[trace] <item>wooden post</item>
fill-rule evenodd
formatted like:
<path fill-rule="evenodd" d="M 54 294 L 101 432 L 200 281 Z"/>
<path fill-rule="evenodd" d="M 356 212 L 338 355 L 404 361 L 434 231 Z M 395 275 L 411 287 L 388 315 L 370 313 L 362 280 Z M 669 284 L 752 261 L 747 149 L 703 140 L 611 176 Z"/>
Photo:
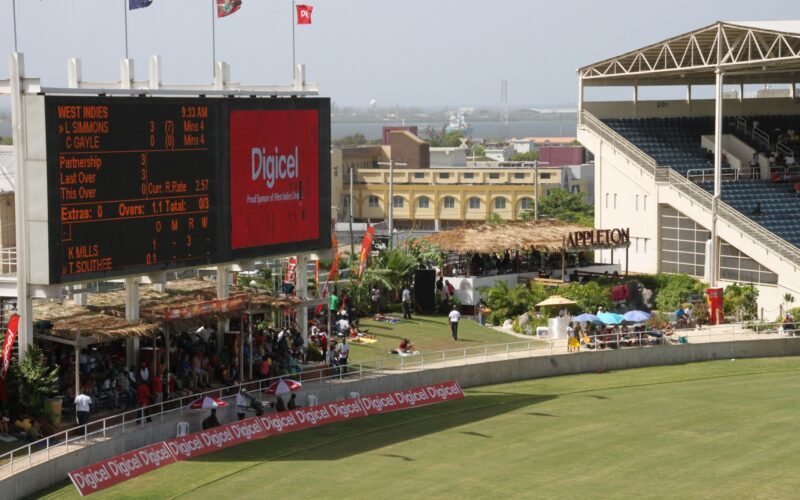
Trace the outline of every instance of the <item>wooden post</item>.
<path fill-rule="evenodd" d="M 238 371 L 239 375 L 239 380 L 242 381 L 244 375 L 243 371 L 244 365 L 244 330 L 243 326 L 244 315 L 242 315 L 240 319 L 240 334 L 239 359 L 239 367 Z"/>
<path fill-rule="evenodd" d="M 75 355 L 75 396 L 77 397 L 80 393 L 80 341 L 81 335 L 79 329 L 77 332 L 74 349 Z"/>
<path fill-rule="evenodd" d="M 625 275 L 626 279 L 628 277 L 629 261 L 629 246 L 627 246 L 625 250 Z"/>
<path fill-rule="evenodd" d="M 561 276 L 562 282 L 564 282 L 566 277 L 566 250 L 562 248 L 561 258 L 562 256 L 561 263 Z"/>
<path fill-rule="evenodd" d="M 249 338 L 250 354 L 249 373 L 248 377 L 251 381 L 253 378 L 253 365 L 254 361 L 253 342 L 254 331 L 253 324 L 253 314 L 248 312 L 248 322 Z"/>

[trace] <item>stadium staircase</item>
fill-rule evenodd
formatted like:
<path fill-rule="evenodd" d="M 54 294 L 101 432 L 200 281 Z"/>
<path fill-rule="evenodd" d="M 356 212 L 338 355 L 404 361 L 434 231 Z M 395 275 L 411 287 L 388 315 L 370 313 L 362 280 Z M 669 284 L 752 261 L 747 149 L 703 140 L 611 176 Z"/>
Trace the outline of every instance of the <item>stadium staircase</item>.
<path fill-rule="evenodd" d="M 713 134 L 713 118 L 612 119 L 602 120 L 583 110 L 579 120 L 579 141 L 595 145 L 589 150 L 600 151 L 619 159 L 614 163 L 625 168 L 629 177 L 649 185 L 656 184 L 659 203 L 669 204 L 707 228 L 711 228 L 712 182 L 695 183 L 689 179 L 690 170 L 714 168 L 699 145 L 701 136 Z M 784 221 L 796 221 L 794 214 L 800 214 L 800 199 L 789 191 L 791 184 L 772 184 L 768 181 L 748 180 L 729 180 L 723 187 L 723 197 L 718 206 L 718 236 L 757 261 L 770 264 L 780 276 L 796 276 L 800 267 L 800 233 Z M 750 216 L 754 208 L 756 196 L 761 197 L 764 216 Z M 734 120 L 726 125 L 727 132 L 732 133 L 738 123 Z"/>

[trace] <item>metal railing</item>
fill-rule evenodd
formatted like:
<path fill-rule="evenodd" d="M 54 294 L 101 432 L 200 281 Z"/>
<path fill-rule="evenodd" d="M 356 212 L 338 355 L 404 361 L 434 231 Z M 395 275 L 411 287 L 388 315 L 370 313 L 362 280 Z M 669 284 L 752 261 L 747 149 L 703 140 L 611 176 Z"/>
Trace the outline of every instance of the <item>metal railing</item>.
<path fill-rule="evenodd" d="M 754 125 L 752 129 L 751 138 L 762 141 L 766 146 L 768 150 L 770 146 L 770 135 L 761 129 Z"/>
<path fill-rule="evenodd" d="M 721 176 L 722 180 L 736 180 L 745 179 L 750 180 L 759 178 L 759 174 L 758 170 L 748 168 L 746 172 L 742 173 L 742 169 L 737 169 L 727 168 L 721 170 Z M 687 171 L 686 176 L 690 181 L 697 182 L 703 182 L 714 179 L 714 168 L 706 168 L 704 169 L 691 169 Z"/>
<path fill-rule="evenodd" d="M 794 155 L 794 150 L 788 146 L 781 142 L 778 142 L 776 146 L 776 151 L 777 151 L 785 155 Z"/>
<path fill-rule="evenodd" d="M 743 117 L 742 116 L 738 116 L 737 118 L 736 116 L 736 126 L 737 130 L 741 130 L 746 133 L 747 127 L 747 120 Z"/>
<path fill-rule="evenodd" d="M 0 479 L 64 453 L 117 436 L 137 428 L 146 419 L 158 419 L 162 422 L 169 418 L 182 416 L 187 412 L 196 411 L 188 409 L 188 403 L 205 396 L 233 399 L 241 386 L 256 392 L 261 401 L 264 388 L 283 377 L 272 377 L 215 389 L 127 411 L 60 432 L 0 455 Z M 527 357 L 569 354 L 567 339 L 533 338 L 515 342 L 454 349 L 367 361 L 349 366 L 346 374 L 329 367 L 299 374 L 304 383 L 338 383 L 405 372 Z M 780 323 L 752 323 L 730 324 L 730 329 L 716 327 L 703 330 L 676 330 L 670 335 L 655 331 L 603 333 L 591 336 L 589 345 L 581 342 L 578 350 L 590 349 L 594 351 L 615 348 L 642 348 L 659 345 L 763 339 L 765 333 L 800 338 L 800 323 L 790 328 Z"/>
<path fill-rule="evenodd" d="M 584 109 L 581 121 L 582 125 L 587 126 L 595 133 L 604 139 L 612 143 L 617 149 L 622 151 L 635 162 L 642 162 L 639 166 L 644 170 L 654 175 L 656 184 L 667 184 L 679 190 L 681 194 L 690 197 L 692 201 L 711 212 L 712 195 L 684 176 L 666 166 L 657 166 L 652 158 L 642 152 L 626 139 L 615 132 Z M 794 265 L 800 264 L 800 249 L 756 223 L 726 203 L 719 201 L 718 206 L 718 216 L 726 222 L 734 226 L 740 232 Z"/>

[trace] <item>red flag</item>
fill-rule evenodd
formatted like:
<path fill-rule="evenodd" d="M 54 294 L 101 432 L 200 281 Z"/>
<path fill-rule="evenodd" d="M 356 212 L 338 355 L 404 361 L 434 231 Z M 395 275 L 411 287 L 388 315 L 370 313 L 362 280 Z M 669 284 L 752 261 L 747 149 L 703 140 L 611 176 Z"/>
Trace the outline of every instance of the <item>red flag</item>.
<path fill-rule="evenodd" d="M 230 15 L 236 12 L 240 9 L 242 4 L 242 0 L 216 0 L 217 6 L 217 17 L 225 17 Z"/>
<path fill-rule="evenodd" d="M 331 279 L 335 280 L 338 273 L 339 262 L 338 249 L 338 241 L 334 232 L 332 236 L 332 265 L 321 294 L 321 298 L 325 298 L 327 296 L 328 288 Z M 316 314 L 322 313 L 323 308 L 323 304 L 319 304 L 316 309 Z"/>
<path fill-rule="evenodd" d="M 17 314 L 13 314 L 9 320 L 2 353 L 2 369 L 0 372 L 0 377 L 5 378 L 11 361 L 11 357 L 14 343 L 16 339 L 18 331 L 18 325 L 21 317 Z"/>
<path fill-rule="evenodd" d="M 300 25 L 308 24 L 312 24 L 311 14 L 313 10 L 313 6 L 309 5 L 296 5 L 297 13 L 297 24 Z"/>
<path fill-rule="evenodd" d="M 297 261 L 296 257 L 289 257 L 287 264 L 287 271 L 286 275 L 284 279 L 284 283 L 290 283 L 295 284 L 296 280 L 296 271 Z"/>
<path fill-rule="evenodd" d="M 367 261 L 368 256 L 371 249 L 373 239 L 375 230 L 373 226 L 369 226 L 366 231 L 362 244 L 359 261 L 359 267 L 358 271 L 357 276 L 360 279 L 366 267 Z"/>

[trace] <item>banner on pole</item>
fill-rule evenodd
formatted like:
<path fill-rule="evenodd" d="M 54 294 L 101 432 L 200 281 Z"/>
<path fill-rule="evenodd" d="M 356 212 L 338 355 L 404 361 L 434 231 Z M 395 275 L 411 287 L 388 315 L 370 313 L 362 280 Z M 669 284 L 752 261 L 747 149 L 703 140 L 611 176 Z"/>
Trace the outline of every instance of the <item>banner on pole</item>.
<path fill-rule="evenodd" d="M 9 320 L 2 353 L 2 369 L 0 373 L 0 377 L 5 378 L 10 365 L 13 347 L 15 341 L 17 336 L 20 317 L 18 314 L 13 314 Z"/>
<path fill-rule="evenodd" d="M 296 4 L 297 16 L 297 24 L 300 25 L 312 24 L 311 15 L 314 7 L 310 5 Z"/>
<path fill-rule="evenodd" d="M 359 260 L 359 266 L 357 276 L 358 280 L 362 277 L 363 272 L 365 271 L 368 257 L 371 250 L 373 240 L 375 231 L 373 226 L 369 226 L 366 231 L 362 245 Z"/>

